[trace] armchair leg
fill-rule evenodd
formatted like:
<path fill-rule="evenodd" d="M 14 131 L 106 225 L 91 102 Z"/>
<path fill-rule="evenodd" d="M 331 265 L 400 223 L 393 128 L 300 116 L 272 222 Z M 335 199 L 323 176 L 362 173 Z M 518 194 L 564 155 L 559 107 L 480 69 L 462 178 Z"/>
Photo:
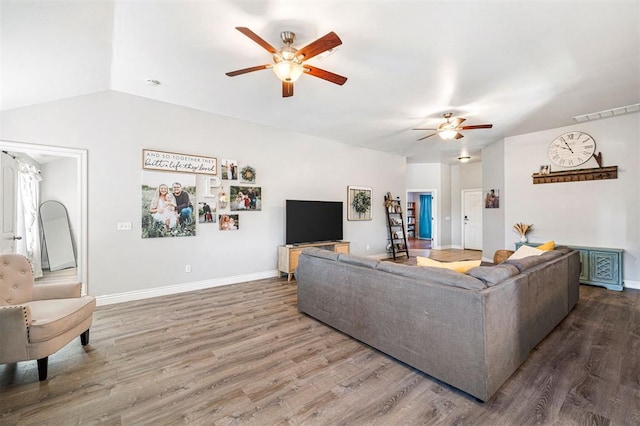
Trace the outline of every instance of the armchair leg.
<path fill-rule="evenodd" d="M 37 360 L 38 369 L 39 381 L 43 381 L 47 379 L 48 369 L 48 356 Z"/>
<path fill-rule="evenodd" d="M 88 329 L 80 335 L 82 345 L 85 346 L 89 343 L 89 329 Z"/>

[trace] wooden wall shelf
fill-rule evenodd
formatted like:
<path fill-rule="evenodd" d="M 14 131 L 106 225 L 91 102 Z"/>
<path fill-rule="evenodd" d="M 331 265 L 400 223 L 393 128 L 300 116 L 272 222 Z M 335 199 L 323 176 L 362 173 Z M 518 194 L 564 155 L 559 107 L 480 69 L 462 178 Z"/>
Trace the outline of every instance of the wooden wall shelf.
<path fill-rule="evenodd" d="M 565 182 L 571 182 L 586 181 L 610 179 L 617 179 L 618 167 L 616 166 L 611 166 L 609 167 L 604 167 L 584 169 L 550 172 L 547 174 L 534 173 L 532 176 L 533 180 L 533 184 L 558 183 Z"/>

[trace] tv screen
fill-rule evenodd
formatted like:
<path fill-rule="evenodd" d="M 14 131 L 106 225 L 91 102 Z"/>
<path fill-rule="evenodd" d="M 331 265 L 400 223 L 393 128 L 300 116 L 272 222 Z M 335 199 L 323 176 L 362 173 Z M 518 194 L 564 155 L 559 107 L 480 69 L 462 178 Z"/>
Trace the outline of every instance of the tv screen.
<path fill-rule="evenodd" d="M 285 236 L 286 244 L 293 244 L 317 242 L 342 240 L 343 236 L 343 202 L 325 201 L 286 200 L 285 213 Z"/>

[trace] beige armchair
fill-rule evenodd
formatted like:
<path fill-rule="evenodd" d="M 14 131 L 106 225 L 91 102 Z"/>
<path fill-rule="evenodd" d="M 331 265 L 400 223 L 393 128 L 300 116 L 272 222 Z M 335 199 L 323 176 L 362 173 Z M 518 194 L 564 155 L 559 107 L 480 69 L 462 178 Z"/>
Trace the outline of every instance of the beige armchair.
<path fill-rule="evenodd" d="M 94 296 L 81 296 L 81 284 L 49 284 L 35 285 L 30 264 L 24 256 L 16 254 L 1 254 L 0 259 L 0 364 L 12 363 L 37 359 L 39 378 L 40 382 L 47 379 L 48 357 L 80 335 L 82 345 L 87 345 L 89 341 L 89 330 L 96 304 Z"/>

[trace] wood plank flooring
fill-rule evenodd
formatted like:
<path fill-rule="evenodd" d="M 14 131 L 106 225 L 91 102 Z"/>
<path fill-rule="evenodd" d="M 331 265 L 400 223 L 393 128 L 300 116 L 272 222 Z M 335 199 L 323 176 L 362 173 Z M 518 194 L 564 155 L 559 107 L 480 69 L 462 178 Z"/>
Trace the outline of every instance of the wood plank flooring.
<path fill-rule="evenodd" d="M 276 278 L 97 308 L 89 346 L 82 347 L 78 339 L 49 358 L 49 380 L 38 383 L 36 361 L 0 366 L 0 425 L 71 425 L 75 424 L 152 425 L 273 425 L 419 425 L 427 424 L 464 425 L 640 425 L 640 290 L 616 292 L 597 287 L 581 286 L 578 306 L 537 348 L 491 400 L 483 404 L 468 395 L 411 368 L 297 311 L 295 282 Z"/>

